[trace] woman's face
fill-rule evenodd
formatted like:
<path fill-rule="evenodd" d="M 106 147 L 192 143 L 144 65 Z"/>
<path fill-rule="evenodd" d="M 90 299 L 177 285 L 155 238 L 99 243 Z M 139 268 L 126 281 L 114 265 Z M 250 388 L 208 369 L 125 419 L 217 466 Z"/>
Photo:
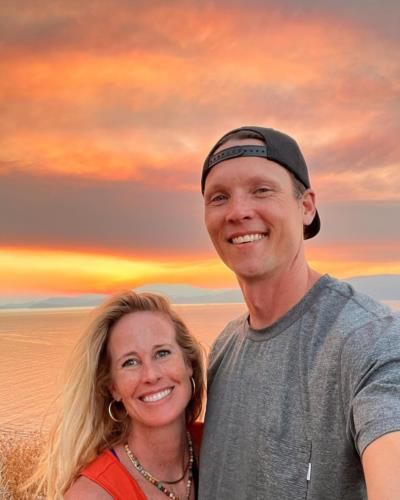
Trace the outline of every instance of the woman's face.
<path fill-rule="evenodd" d="M 146 311 L 141 311 L 128 314 L 120 319 L 111 330 L 108 346 L 108 351 L 111 361 L 111 381 L 110 390 L 114 398 L 123 403 L 136 429 L 140 427 L 161 427 L 185 419 L 185 410 L 191 398 L 192 390 L 190 379 L 192 375 L 192 368 L 186 363 L 181 349 L 176 341 L 176 334 L 171 320 L 165 314 Z"/>

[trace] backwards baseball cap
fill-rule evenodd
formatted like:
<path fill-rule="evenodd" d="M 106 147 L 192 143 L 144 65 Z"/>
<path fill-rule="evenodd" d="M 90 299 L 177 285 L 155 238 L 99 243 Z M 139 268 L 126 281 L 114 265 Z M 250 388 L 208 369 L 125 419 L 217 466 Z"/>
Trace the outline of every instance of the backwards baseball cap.
<path fill-rule="evenodd" d="M 233 130 L 224 135 L 215 145 L 211 150 L 204 163 L 201 180 L 201 190 L 204 195 L 205 183 L 206 179 L 212 168 L 223 161 L 238 157 L 252 156 L 265 158 L 279 164 L 293 174 L 306 188 L 310 188 L 311 186 L 306 163 L 298 145 L 290 136 L 273 129 L 254 126 L 245 126 Z M 242 131 L 254 133 L 260 140 L 264 142 L 264 145 L 250 145 L 240 144 L 218 151 L 216 154 L 215 151 L 229 139 L 231 135 Z M 317 210 L 315 216 L 310 225 L 304 226 L 304 239 L 308 239 L 313 237 L 320 231 L 320 219 Z"/>

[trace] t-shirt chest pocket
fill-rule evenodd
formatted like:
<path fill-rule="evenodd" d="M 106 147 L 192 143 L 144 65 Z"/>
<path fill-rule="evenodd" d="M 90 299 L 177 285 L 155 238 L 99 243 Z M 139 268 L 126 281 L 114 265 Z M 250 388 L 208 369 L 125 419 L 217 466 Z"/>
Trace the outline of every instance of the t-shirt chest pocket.
<path fill-rule="evenodd" d="M 311 471 L 310 467 L 311 451 L 311 442 L 306 440 L 302 443 L 298 443 L 294 444 L 283 440 L 278 440 L 271 436 L 267 436 L 260 434 L 257 449 L 257 499 L 262 500 L 288 499 L 299 500 L 306 500 Z M 268 491 L 268 496 L 266 496 L 266 491 Z"/>

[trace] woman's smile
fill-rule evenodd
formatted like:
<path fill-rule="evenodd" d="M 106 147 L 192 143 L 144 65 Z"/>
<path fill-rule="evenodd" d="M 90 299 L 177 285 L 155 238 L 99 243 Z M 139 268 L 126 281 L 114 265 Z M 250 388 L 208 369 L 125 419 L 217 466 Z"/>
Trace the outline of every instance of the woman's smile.
<path fill-rule="evenodd" d="M 140 400 L 146 403 L 152 403 L 157 402 L 163 400 L 172 393 L 173 389 L 173 387 L 166 389 L 156 392 L 152 393 L 142 396 L 139 397 Z"/>

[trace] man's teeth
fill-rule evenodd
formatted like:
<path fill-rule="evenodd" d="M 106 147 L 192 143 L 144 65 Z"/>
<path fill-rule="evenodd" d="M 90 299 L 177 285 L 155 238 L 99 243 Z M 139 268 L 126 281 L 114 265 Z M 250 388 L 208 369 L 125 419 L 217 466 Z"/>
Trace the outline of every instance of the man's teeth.
<path fill-rule="evenodd" d="M 255 234 L 251 234 L 240 236 L 231 239 L 234 244 L 239 244 L 251 242 L 259 240 L 265 237 L 265 235 L 263 234 L 257 233 Z"/>
<path fill-rule="evenodd" d="M 164 398 L 170 394 L 172 390 L 173 389 L 169 388 L 154 394 L 148 395 L 141 398 L 143 402 L 155 402 L 160 400 Z"/>

